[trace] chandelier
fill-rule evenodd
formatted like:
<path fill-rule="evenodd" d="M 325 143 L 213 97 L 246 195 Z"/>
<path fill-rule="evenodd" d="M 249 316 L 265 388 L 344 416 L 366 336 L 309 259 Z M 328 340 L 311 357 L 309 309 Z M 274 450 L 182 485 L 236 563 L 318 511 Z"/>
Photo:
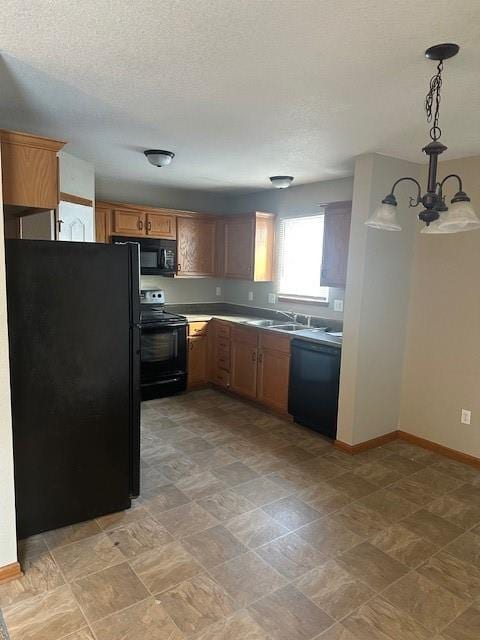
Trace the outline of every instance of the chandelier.
<path fill-rule="evenodd" d="M 464 192 L 461 177 L 455 174 L 448 175 L 440 181 L 437 180 L 437 172 L 438 156 L 448 148 L 439 141 L 442 132 L 439 126 L 439 112 L 441 96 L 443 62 L 457 54 L 460 46 L 450 43 L 446 43 L 429 47 L 424 54 L 428 59 L 438 61 L 437 72 L 431 79 L 425 102 L 425 109 L 428 123 L 432 123 L 429 133 L 431 140 L 422 150 L 429 158 L 427 191 L 422 195 L 422 188 L 418 180 L 412 177 L 403 177 L 394 182 L 391 190 L 365 224 L 371 228 L 400 231 L 402 227 L 398 224 L 396 213 L 397 201 L 394 194 L 396 186 L 403 181 L 409 181 L 415 183 L 417 191 L 416 195 L 410 198 L 410 208 L 423 205 L 424 209 L 418 214 L 418 219 L 426 224 L 420 233 L 456 233 L 480 228 L 480 221 L 475 214 L 468 195 Z M 443 191 L 445 183 L 452 179 L 457 181 L 458 189 L 451 201 L 451 206 L 447 207 Z"/>

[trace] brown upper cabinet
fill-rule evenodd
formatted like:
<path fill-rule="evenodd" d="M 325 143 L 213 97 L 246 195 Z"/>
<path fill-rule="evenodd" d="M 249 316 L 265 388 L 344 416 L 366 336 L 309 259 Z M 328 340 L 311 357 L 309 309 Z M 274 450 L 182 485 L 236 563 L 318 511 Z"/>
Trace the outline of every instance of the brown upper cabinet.
<path fill-rule="evenodd" d="M 320 284 L 324 286 L 345 288 L 346 282 L 350 228 L 351 222 L 351 201 L 339 202 L 329 204 L 325 206 L 323 253 L 321 275 L 321 280 Z"/>
<path fill-rule="evenodd" d="M 167 239 L 175 239 L 176 235 L 176 224 L 175 226 L 176 219 L 174 215 L 160 213 L 148 212 L 146 214 L 146 233 L 148 236 Z"/>
<path fill-rule="evenodd" d="M 57 208 L 59 200 L 58 152 L 63 148 L 65 142 L 29 134 L 4 130 L 0 130 L 2 165 L 3 199 L 5 209 L 18 215 L 28 209 L 48 210 Z"/>
<path fill-rule="evenodd" d="M 146 236 L 146 214 L 142 211 L 114 209 L 113 214 L 113 230 L 114 234 L 126 236 Z"/>
<path fill-rule="evenodd" d="M 223 257 L 223 276 L 227 278 L 235 278 L 256 281 L 272 281 L 274 276 L 275 224 L 275 215 L 270 213 L 257 212 L 250 214 L 227 217 L 223 219 L 224 236 Z"/>
<path fill-rule="evenodd" d="M 177 217 L 177 256 L 178 268 L 177 272 L 179 276 L 215 276 L 215 251 L 216 223 L 214 218 L 202 217 L 199 215 L 194 217 Z"/>

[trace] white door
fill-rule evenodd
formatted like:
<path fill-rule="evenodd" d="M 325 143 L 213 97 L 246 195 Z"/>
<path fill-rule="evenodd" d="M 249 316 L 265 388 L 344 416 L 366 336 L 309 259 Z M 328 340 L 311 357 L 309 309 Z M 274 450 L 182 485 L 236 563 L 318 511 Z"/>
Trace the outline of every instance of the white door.
<path fill-rule="evenodd" d="M 59 230 L 58 239 L 62 241 L 87 242 L 95 242 L 95 235 L 94 214 L 93 207 L 62 201 L 60 201 L 57 214 L 58 216 L 58 224 Z"/>

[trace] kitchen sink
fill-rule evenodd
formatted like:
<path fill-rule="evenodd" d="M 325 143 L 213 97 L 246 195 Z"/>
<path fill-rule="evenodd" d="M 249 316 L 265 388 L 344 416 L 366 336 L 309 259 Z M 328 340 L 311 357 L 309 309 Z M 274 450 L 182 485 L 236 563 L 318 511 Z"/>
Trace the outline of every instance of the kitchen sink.
<path fill-rule="evenodd" d="M 268 319 L 262 320 L 257 320 L 251 319 L 253 320 L 246 320 L 241 323 L 244 324 L 260 327 L 270 327 L 276 324 L 277 320 L 266 320 Z"/>
<path fill-rule="evenodd" d="M 275 325 L 271 325 L 271 328 L 274 329 L 283 331 L 292 332 L 308 329 L 306 325 L 290 323 L 290 324 Z"/>

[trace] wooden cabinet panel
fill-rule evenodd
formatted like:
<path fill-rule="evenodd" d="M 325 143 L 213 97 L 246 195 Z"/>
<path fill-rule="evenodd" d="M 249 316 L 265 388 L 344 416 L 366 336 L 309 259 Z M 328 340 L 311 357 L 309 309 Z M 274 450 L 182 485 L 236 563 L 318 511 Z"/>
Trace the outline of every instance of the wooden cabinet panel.
<path fill-rule="evenodd" d="M 282 352 L 283 353 L 290 354 L 290 336 L 269 331 L 261 331 L 259 338 L 259 346 L 261 350 L 268 349 Z"/>
<path fill-rule="evenodd" d="M 258 343 L 258 330 L 252 327 L 247 327 L 233 326 L 231 333 L 232 341 L 245 343 L 256 347 Z"/>
<path fill-rule="evenodd" d="M 188 336 L 188 343 L 187 369 L 188 383 L 188 388 L 191 388 L 206 384 L 207 380 L 207 336 Z"/>
<path fill-rule="evenodd" d="M 323 252 L 321 276 L 321 285 L 325 286 L 345 288 L 346 283 L 350 229 L 351 219 L 351 202 L 341 202 L 328 204 L 325 209 Z"/>
<path fill-rule="evenodd" d="M 189 334 L 190 336 L 203 335 L 207 335 L 208 322 L 204 321 L 196 321 L 194 322 L 190 322 L 188 326 Z"/>
<path fill-rule="evenodd" d="M 255 399 L 257 395 L 257 347 L 241 342 L 237 342 L 233 341 L 231 347 L 231 386 L 232 390 L 244 396 Z"/>
<path fill-rule="evenodd" d="M 146 217 L 146 232 L 148 236 L 169 239 L 176 239 L 176 221 L 174 216 L 147 212 Z"/>
<path fill-rule="evenodd" d="M 59 201 L 59 185 L 57 153 L 66 143 L 23 133 L 0 130 L 2 162 L 3 202 L 5 206 L 13 206 L 23 208 L 55 209 Z"/>
<path fill-rule="evenodd" d="M 146 214 L 140 211 L 123 209 L 115 209 L 113 212 L 113 233 L 115 234 L 127 236 L 146 236 Z"/>
<path fill-rule="evenodd" d="M 224 262 L 224 273 L 225 277 L 252 280 L 254 275 L 254 222 L 252 216 L 243 216 L 225 220 L 224 229 L 225 239 Z"/>
<path fill-rule="evenodd" d="M 267 214 L 256 212 L 255 233 L 254 270 L 254 281 L 273 281 L 274 276 L 275 224 L 275 219 L 271 214 Z"/>
<path fill-rule="evenodd" d="M 110 240 L 110 228 L 111 210 L 107 208 L 99 207 L 95 207 L 95 236 L 96 242 L 101 243 L 108 243 Z"/>
<path fill-rule="evenodd" d="M 258 360 L 258 372 L 257 399 L 264 404 L 282 412 L 288 412 L 288 394 L 289 382 L 290 354 L 270 349 L 263 349 L 259 351 Z"/>
<path fill-rule="evenodd" d="M 215 220 L 202 218 L 197 219 L 193 217 L 189 218 L 177 217 L 177 237 L 178 275 L 183 276 L 215 276 Z"/>

